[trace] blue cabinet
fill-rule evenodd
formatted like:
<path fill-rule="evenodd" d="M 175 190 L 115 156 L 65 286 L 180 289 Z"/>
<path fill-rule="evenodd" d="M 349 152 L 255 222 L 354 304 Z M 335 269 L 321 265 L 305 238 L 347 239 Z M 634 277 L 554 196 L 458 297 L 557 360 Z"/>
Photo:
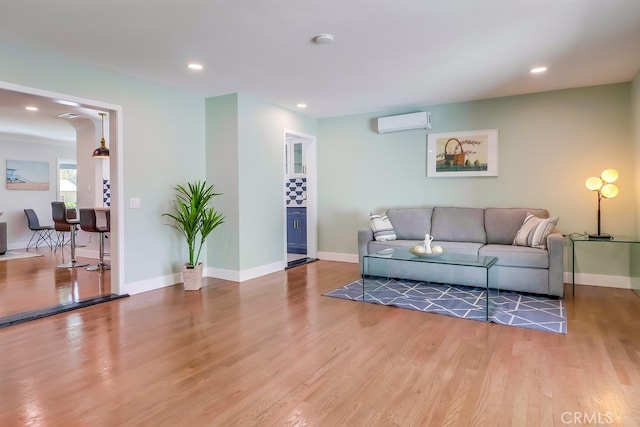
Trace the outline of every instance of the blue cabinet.
<path fill-rule="evenodd" d="M 287 207 L 287 253 L 306 254 L 307 252 L 307 236 L 306 213 L 306 208 L 300 207 Z"/>

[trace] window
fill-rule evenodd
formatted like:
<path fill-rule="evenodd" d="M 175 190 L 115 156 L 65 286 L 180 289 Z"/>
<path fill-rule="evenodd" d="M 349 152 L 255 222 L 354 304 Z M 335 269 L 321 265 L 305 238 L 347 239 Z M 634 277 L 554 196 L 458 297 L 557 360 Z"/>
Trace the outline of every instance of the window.
<path fill-rule="evenodd" d="M 58 164 L 58 200 L 65 202 L 66 206 L 72 208 L 77 207 L 77 166 L 75 161 L 64 161 L 60 160 Z"/>

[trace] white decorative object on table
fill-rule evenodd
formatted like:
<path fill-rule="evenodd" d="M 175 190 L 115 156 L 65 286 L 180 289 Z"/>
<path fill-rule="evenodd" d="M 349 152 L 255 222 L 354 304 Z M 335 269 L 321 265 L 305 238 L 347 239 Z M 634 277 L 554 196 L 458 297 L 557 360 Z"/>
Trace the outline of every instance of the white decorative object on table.
<path fill-rule="evenodd" d="M 435 254 L 440 254 L 444 252 L 444 250 L 441 246 L 435 245 L 432 248 L 432 253 Z"/>
<path fill-rule="evenodd" d="M 424 245 L 424 252 L 430 254 L 432 253 L 431 243 L 433 240 L 433 236 L 429 235 L 430 234 L 425 234 Z"/>

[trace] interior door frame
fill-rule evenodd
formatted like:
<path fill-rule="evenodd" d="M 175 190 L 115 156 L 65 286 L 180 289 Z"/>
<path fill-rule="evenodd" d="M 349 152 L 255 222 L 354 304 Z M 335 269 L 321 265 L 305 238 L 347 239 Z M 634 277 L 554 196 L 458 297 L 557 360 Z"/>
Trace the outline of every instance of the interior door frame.
<path fill-rule="evenodd" d="M 111 251 L 111 292 L 119 295 L 124 293 L 124 201 L 122 188 L 123 182 L 122 115 L 122 106 L 116 105 L 94 100 L 58 93 L 36 88 L 18 85 L 0 80 L 0 88 L 12 91 L 25 93 L 50 99 L 62 99 L 75 102 L 85 107 L 109 112 L 109 133 L 111 197 L 111 221 L 110 225 Z"/>
<path fill-rule="evenodd" d="M 283 153 L 284 157 L 283 172 L 283 217 L 284 235 L 283 258 L 286 266 L 287 264 L 287 211 L 285 187 L 284 184 L 288 177 L 286 172 L 287 140 L 288 135 L 303 139 L 306 146 L 305 152 L 306 160 L 307 198 L 307 204 L 306 208 L 307 216 L 307 225 L 306 229 L 307 237 L 307 258 L 317 258 L 318 249 L 317 246 L 317 161 L 316 136 L 285 128 L 283 132 Z"/>

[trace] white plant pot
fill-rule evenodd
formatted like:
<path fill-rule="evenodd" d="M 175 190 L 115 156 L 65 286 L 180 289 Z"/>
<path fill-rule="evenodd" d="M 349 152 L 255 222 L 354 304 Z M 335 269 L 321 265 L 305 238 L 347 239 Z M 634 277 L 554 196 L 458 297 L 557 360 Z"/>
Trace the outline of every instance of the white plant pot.
<path fill-rule="evenodd" d="M 204 264 L 200 263 L 196 266 L 192 268 L 188 268 L 188 264 L 185 263 L 182 268 L 183 282 L 184 286 L 184 290 L 200 290 L 202 285 L 202 279 L 203 265 Z"/>

